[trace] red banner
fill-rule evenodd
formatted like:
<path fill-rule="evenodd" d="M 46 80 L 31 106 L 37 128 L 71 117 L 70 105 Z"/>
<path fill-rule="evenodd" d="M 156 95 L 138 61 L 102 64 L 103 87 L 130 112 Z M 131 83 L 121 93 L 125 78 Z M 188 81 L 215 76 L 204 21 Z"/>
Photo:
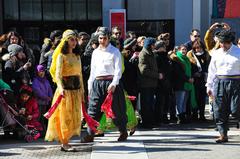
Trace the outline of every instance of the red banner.
<path fill-rule="evenodd" d="M 111 28 L 115 26 L 117 26 L 121 28 L 122 36 L 123 39 L 125 39 L 126 31 L 126 17 L 125 10 L 123 9 L 114 9 L 110 10 L 110 28 Z"/>
<path fill-rule="evenodd" d="M 224 18 L 235 18 L 240 17 L 240 7 L 239 9 L 240 5 L 240 0 L 226 0 L 226 5 L 225 9 Z"/>

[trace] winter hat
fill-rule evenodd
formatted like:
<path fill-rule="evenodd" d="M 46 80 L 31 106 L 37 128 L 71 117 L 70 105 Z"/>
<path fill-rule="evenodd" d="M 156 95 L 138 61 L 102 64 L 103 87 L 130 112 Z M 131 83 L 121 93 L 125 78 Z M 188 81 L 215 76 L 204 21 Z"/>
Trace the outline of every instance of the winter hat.
<path fill-rule="evenodd" d="M 166 47 L 166 46 L 164 42 L 165 41 L 157 41 L 155 44 L 155 49 L 158 50 L 159 48 Z"/>
<path fill-rule="evenodd" d="M 135 44 L 136 46 L 137 41 L 134 37 L 134 39 L 130 38 L 129 38 L 125 40 L 124 43 L 124 49 L 131 49 Z"/>
<path fill-rule="evenodd" d="M 148 49 L 151 45 L 155 44 L 156 40 L 154 38 L 150 37 L 149 37 L 145 39 L 144 42 L 144 48 Z"/>
<path fill-rule="evenodd" d="M 37 68 L 37 72 L 44 72 L 45 71 L 45 67 L 42 65 L 37 65 L 36 70 Z"/>
<path fill-rule="evenodd" d="M 50 35 L 50 39 L 53 41 L 56 37 L 61 38 L 62 34 L 62 31 L 60 30 L 55 30 L 51 32 Z"/>
<path fill-rule="evenodd" d="M 10 44 L 8 47 L 8 51 L 10 55 L 10 56 L 14 56 L 18 54 L 18 53 L 23 51 L 23 49 L 20 45 L 14 44 Z"/>
<path fill-rule="evenodd" d="M 30 97 L 32 94 L 32 88 L 31 87 L 27 85 L 23 85 L 23 87 L 22 85 L 19 91 L 20 94 L 28 94 Z"/>
<path fill-rule="evenodd" d="M 223 43 L 224 42 L 233 42 L 235 38 L 232 32 L 228 30 L 222 30 L 217 36 L 219 40 L 219 42 Z"/>

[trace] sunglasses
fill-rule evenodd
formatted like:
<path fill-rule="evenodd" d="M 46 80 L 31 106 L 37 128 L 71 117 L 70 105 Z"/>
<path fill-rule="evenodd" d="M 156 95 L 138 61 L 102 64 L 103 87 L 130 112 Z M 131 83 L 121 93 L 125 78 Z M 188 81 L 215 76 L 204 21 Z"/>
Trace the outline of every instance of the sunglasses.
<path fill-rule="evenodd" d="M 200 35 L 194 35 L 195 38 L 200 37 Z"/>

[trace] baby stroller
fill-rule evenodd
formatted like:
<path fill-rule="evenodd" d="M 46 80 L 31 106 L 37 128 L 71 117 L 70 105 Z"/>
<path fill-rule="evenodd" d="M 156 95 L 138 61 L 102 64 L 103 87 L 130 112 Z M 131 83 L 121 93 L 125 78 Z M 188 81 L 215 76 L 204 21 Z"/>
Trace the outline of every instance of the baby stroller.
<path fill-rule="evenodd" d="M 27 142 L 31 142 L 34 140 L 36 140 L 41 136 L 39 131 L 34 127 L 30 125 L 26 125 L 24 124 L 26 119 L 25 118 L 24 116 L 19 115 L 18 110 L 18 108 L 16 107 L 14 95 L 12 91 L 6 90 L 0 90 L 0 129 L 2 129 L 4 133 L 4 135 L 7 135 L 14 134 L 12 135 L 18 138 L 25 138 L 23 139 Z"/>

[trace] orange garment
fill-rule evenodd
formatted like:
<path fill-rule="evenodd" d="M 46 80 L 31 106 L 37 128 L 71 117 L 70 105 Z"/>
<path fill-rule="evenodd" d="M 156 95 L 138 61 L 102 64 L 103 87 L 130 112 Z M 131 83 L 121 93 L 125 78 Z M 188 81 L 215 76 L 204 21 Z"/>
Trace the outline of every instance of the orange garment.
<path fill-rule="evenodd" d="M 79 76 L 80 84 L 81 88 L 76 90 L 64 90 L 64 97 L 61 101 L 59 105 L 53 114 L 50 118 L 48 124 L 48 128 L 46 133 L 45 140 L 50 141 L 56 140 L 61 142 L 63 144 L 67 144 L 72 136 L 76 135 L 80 135 L 81 127 L 81 109 L 83 96 L 84 92 L 82 76 L 82 72 L 80 56 L 79 56 L 72 53 L 68 54 L 59 54 L 57 58 L 56 65 L 56 72 L 55 76 L 57 84 L 57 88 L 54 95 L 53 104 L 62 91 L 63 90 L 62 81 L 62 76 Z"/>

